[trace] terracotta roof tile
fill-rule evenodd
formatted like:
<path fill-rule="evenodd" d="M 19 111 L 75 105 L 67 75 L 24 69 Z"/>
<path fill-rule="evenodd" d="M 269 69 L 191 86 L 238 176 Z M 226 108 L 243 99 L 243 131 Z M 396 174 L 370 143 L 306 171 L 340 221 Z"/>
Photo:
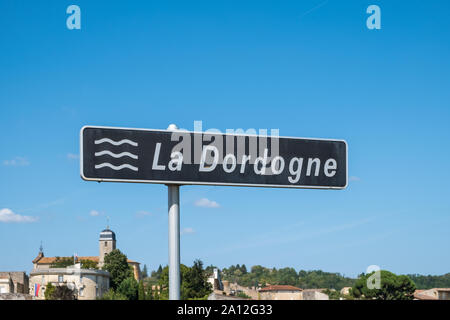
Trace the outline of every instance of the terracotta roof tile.
<path fill-rule="evenodd" d="M 41 251 L 36 258 L 32 261 L 33 264 L 38 262 L 42 257 L 44 257 L 43 253 Z"/>
<path fill-rule="evenodd" d="M 51 264 L 55 262 L 57 258 L 58 257 L 43 257 L 37 261 L 37 264 Z M 99 257 L 97 256 L 80 256 L 82 257 L 78 257 L 77 261 L 86 260 L 90 260 L 98 263 L 99 261 Z M 130 263 L 138 263 L 138 262 L 128 259 L 127 258 L 127 262 Z M 64 259 L 68 258 L 72 259 L 72 257 L 59 257 L 60 259 Z"/>

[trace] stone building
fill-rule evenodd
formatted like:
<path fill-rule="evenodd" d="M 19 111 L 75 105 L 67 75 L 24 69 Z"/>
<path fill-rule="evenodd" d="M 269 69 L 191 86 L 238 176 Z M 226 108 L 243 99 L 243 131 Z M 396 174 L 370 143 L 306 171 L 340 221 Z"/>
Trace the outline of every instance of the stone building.
<path fill-rule="evenodd" d="M 0 275 L 0 294 L 3 294 L 10 293 L 14 292 L 14 286 L 11 277 L 8 275 Z"/>
<path fill-rule="evenodd" d="M 303 298 L 302 293 L 302 289 L 289 285 L 270 285 L 259 290 L 259 299 L 262 300 L 302 300 Z"/>
<path fill-rule="evenodd" d="M 254 300 L 257 300 L 259 296 L 258 290 L 261 288 L 257 287 L 250 287 L 252 288 L 242 286 L 237 283 L 231 283 L 227 280 L 223 280 L 222 282 L 223 288 L 223 292 L 227 295 L 232 296 L 236 296 L 240 294 L 241 293 L 243 293 L 249 297 Z M 220 293 L 220 292 L 216 290 L 217 292 L 215 293 Z"/>
<path fill-rule="evenodd" d="M 116 248 L 116 236 L 114 232 L 108 228 L 100 232 L 99 243 L 99 256 L 83 256 L 77 257 L 75 262 L 80 262 L 83 260 L 89 260 L 97 263 L 100 270 L 104 264 L 104 260 L 105 256 Z M 42 248 L 41 249 L 38 255 L 33 261 L 34 270 L 38 270 L 47 269 L 56 261 L 58 257 L 45 257 Z M 140 268 L 140 263 L 129 259 L 128 258 L 127 262 L 133 269 L 134 276 L 137 281 L 139 281 L 141 277 Z"/>
<path fill-rule="evenodd" d="M 52 268 L 34 269 L 30 274 L 30 294 L 34 296 L 38 299 L 45 299 L 45 291 L 48 284 L 50 283 L 54 286 L 65 286 L 74 291 L 76 299 L 81 300 L 93 300 L 103 295 L 109 288 L 110 276 L 109 272 L 95 269 L 81 269 L 81 263 L 78 263 L 73 266 L 62 268 Z"/>
<path fill-rule="evenodd" d="M 415 290 L 414 295 L 414 300 L 450 300 L 450 288 L 431 288 L 433 289 L 419 290 Z"/>
<path fill-rule="evenodd" d="M 329 296 L 322 292 L 326 290 L 324 289 L 304 289 L 303 292 L 303 300 L 329 300 Z"/>
<path fill-rule="evenodd" d="M 102 296 L 109 288 L 109 284 L 110 276 L 108 272 L 100 269 L 104 266 L 105 256 L 116 248 L 116 234 L 108 228 L 100 232 L 99 243 L 99 256 L 85 256 L 75 257 L 74 265 L 64 268 L 56 268 L 52 267 L 59 257 L 45 257 L 42 246 L 38 255 L 33 261 L 33 269 L 30 274 L 29 289 L 30 294 L 37 297 L 37 299 L 44 299 L 44 294 L 47 284 L 50 283 L 55 286 L 65 285 L 75 291 L 77 299 L 84 300 L 95 299 Z M 139 281 L 141 277 L 139 263 L 132 260 L 127 260 L 128 264 L 132 267 L 135 279 Z M 83 260 L 89 260 L 97 263 L 98 269 L 84 269 L 80 267 Z M 68 257 L 60 257 L 67 259 Z"/>
<path fill-rule="evenodd" d="M 13 272 L 0 272 L 0 293 L 14 293 L 27 294 L 29 285 L 29 278 L 25 272 L 19 272 L 15 271 Z"/>
<path fill-rule="evenodd" d="M 98 263 L 99 267 L 102 268 L 104 264 L 104 259 L 107 254 L 116 249 L 116 236 L 114 232 L 108 228 L 100 232 L 99 245 L 99 257 L 96 259 L 92 259 Z M 133 269 L 134 276 L 137 281 L 139 281 L 141 277 L 140 267 L 140 263 L 132 260 L 128 259 L 127 262 Z"/>
<path fill-rule="evenodd" d="M 211 288 L 214 290 L 212 291 L 219 290 L 223 290 L 223 286 L 218 268 L 214 268 L 213 270 L 213 274 L 209 275 L 208 279 L 206 280 L 211 284 Z"/>

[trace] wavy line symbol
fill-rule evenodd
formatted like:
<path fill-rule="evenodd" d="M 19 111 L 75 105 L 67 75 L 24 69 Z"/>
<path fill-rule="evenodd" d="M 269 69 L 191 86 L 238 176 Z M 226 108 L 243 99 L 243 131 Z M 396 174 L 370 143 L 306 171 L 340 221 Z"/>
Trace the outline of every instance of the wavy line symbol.
<path fill-rule="evenodd" d="M 95 144 L 108 143 L 109 143 L 116 146 L 121 145 L 126 143 L 136 147 L 137 145 L 138 147 L 138 143 L 127 139 L 125 139 L 118 141 L 114 141 L 108 138 L 101 138 L 103 139 L 95 140 L 94 142 Z"/>
<path fill-rule="evenodd" d="M 130 169 L 134 171 L 138 171 L 138 168 L 128 164 L 123 164 L 119 166 L 115 166 L 110 163 L 100 163 L 102 164 L 95 165 L 95 169 L 100 169 L 104 167 L 108 167 L 116 171 L 118 171 L 126 168 Z"/>
<path fill-rule="evenodd" d="M 119 154 L 112 153 L 111 151 L 105 150 L 104 151 L 96 152 L 95 155 L 97 157 L 101 156 L 106 154 L 107 155 L 111 156 L 115 158 L 120 158 L 126 156 L 127 156 L 134 159 L 138 159 L 138 156 L 128 152 L 123 152 Z"/>

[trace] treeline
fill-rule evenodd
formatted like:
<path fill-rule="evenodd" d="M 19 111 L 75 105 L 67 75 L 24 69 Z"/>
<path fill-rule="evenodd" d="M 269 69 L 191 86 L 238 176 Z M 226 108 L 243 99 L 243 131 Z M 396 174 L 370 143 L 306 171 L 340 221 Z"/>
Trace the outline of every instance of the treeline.
<path fill-rule="evenodd" d="M 247 287 L 263 287 L 269 284 L 292 285 L 303 289 L 320 288 L 325 288 L 339 290 L 345 287 L 351 287 L 355 284 L 356 279 L 349 278 L 337 273 L 326 272 L 319 270 L 307 271 L 303 270 L 297 271 L 293 268 L 288 267 L 279 269 L 273 268 L 268 268 L 258 265 L 252 267 L 248 271 L 246 266 L 237 264 L 221 270 L 221 274 L 222 280 L 226 280 Z M 207 273 L 212 273 L 214 266 L 210 266 L 206 268 Z"/>
<path fill-rule="evenodd" d="M 180 265 L 180 276 L 181 280 L 180 293 L 180 298 L 183 300 L 205 300 L 212 291 L 212 285 L 207 281 L 208 275 L 203 266 L 203 262 L 197 258 L 191 267 L 181 264 Z M 156 271 L 152 271 L 150 277 L 144 278 L 142 282 L 148 292 L 152 292 L 147 300 L 167 300 L 169 295 L 168 289 L 169 283 L 169 271 L 168 266 L 162 267 L 161 264 Z"/>
<path fill-rule="evenodd" d="M 252 267 L 249 271 L 245 264 L 241 265 L 237 264 L 221 270 L 221 279 L 247 287 L 263 287 L 268 284 L 292 285 L 304 289 L 322 288 L 339 290 L 345 287 L 353 287 L 358 279 L 346 277 L 339 273 L 333 273 L 316 270 L 309 271 L 301 270 L 297 272 L 294 268 L 268 268 L 258 265 Z M 438 276 L 413 274 L 407 275 L 414 283 L 417 289 L 446 288 L 450 288 L 450 273 Z M 211 265 L 205 269 L 206 273 L 212 274 L 215 267 Z M 362 273 L 359 277 L 363 276 Z"/>
<path fill-rule="evenodd" d="M 442 288 L 450 288 L 450 273 L 447 273 L 447 274 L 435 276 L 431 275 L 427 275 L 411 274 L 407 276 L 416 284 L 417 289 L 421 289 Z"/>

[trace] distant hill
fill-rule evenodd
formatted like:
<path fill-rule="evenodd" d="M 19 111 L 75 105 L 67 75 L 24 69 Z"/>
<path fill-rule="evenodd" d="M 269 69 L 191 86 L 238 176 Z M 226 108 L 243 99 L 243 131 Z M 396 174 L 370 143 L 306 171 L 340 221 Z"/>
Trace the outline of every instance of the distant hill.
<path fill-rule="evenodd" d="M 408 275 L 411 279 L 416 285 L 417 289 L 421 289 L 442 288 L 450 288 L 450 273 L 447 273 L 447 274 L 435 276 L 430 275 L 426 275 L 412 274 Z"/>
<path fill-rule="evenodd" d="M 250 271 L 248 271 L 245 265 L 240 265 L 238 264 L 221 270 L 222 279 L 237 283 L 240 285 L 248 287 L 257 286 L 264 286 L 267 284 L 275 284 L 292 285 L 303 289 L 318 288 L 326 288 L 339 290 L 345 287 L 354 285 L 356 279 L 349 278 L 337 273 L 325 272 L 320 270 L 306 271 L 301 269 L 298 273 L 295 269 L 287 267 L 278 269 L 274 268 L 268 268 L 258 265 L 252 267 Z M 214 267 L 210 266 L 207 271 L 212 269 Z"/>
<path fill-rule="evenodd" d="M 268 268 L 258 265 L 252 267 L 248 271 L 246 266 L 237 264 L 221 270 L 222 279 L 237 283 L 240 285 L 250 287 L 258 285 L 264 286 L 268 283 L 273 284 L 292 285 L 303 289 L 320 288 L 324 288 L 340 290 L 344 287 L 352 287 L 355 283 L 357 279 L 346 277 L 339 273 L 333 273 L 316 270 L 309 271 L 301 270 L 297 272 L 294 268 Z M 417 289 L 446 288 L 450 288 L 450 273 L 435 276 L 427 275 L 411 274 L 407 275 L 416 285 Z M 213 266 L 208 266 L 205 271 L 212 273 Z"/>
<path fill-rule="evenodd" d="M 339 290 L 345 287 L 353 287 L 357 279 L 346 277 L 339 273 L 326 272 L 319 270 L 315 270 L 309 271 L 301 270 L 297 272 L 294 268 L 287 267 L 278 269 L 274 268 L 268 268 L 258 265 L 252 267 L 249 271 L 245 265 L 236 264 L 227 268 L 223 268 L 220 272 L 222 280 L 226 280 L 246 287 L 261 286 L 269 284 L 292 285 L 303 289 L 324 288 Z M 435 276 L 427 275 L 411 274 L 407 275 L 416 285 L 417 289 L 446 288 L 450 288 L 450 273 Z M 163 267 L 159 266 L 158 270 L 151 273 L 151 277 L 146 279 L 153 284 L 157 284 Z M 215 266 L 209 265 L 205 270 L 206 274 L 211 275 Z"/>

